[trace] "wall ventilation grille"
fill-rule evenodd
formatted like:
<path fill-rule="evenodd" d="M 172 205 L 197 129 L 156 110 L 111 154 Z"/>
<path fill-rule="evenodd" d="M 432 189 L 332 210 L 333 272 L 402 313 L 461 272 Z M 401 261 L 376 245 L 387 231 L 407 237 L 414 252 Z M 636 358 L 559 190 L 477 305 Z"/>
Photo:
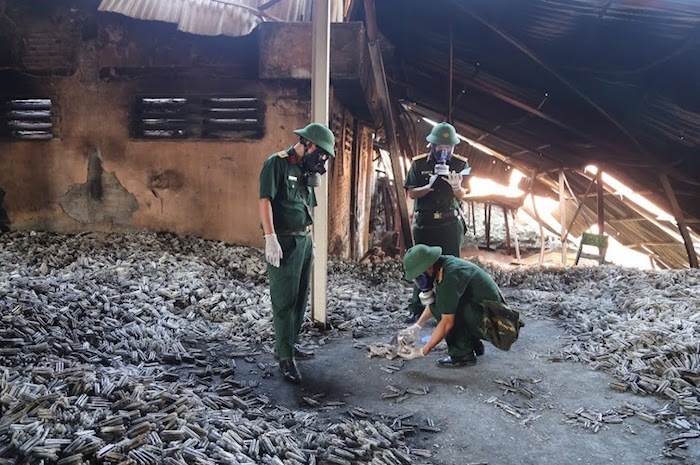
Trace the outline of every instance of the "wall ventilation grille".
<path fill-rule="evenodd" d="M 169 97 L 165 98 L 141 97 L 137 99 L 134 109 L 132 134 L 134 138 L 157 139 L 209 139 L 234 140 L 263 138 L 264 132 L 263 112 L 260 100 L 255 97 Z"/>
<path fill-rule="evenodd" d="M 2 135 L 9 138 L 25 140 L 48 140 L 53 138 L 52 103 L 51 99 L 39 98 L 30 98 L 26 99 L 12 99 L 5 102 L 3 110 Z"/>

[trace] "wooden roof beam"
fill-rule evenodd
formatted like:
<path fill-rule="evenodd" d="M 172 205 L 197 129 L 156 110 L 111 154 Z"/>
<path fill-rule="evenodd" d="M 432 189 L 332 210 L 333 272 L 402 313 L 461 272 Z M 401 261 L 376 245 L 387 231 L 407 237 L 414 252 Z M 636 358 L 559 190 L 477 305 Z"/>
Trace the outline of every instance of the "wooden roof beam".
<path fill-rule="evenodd" d="M 467 121 L 457 115 L 453 124 L 455 127 L 460 126 L 476 131 L 482 132 L 481 136 L 471 138 L 476 142 L 483 139 L 485 135 L 518 149 L 518 151 L 511 154 L 502 153 L 503 156 L 502 161 L 515 165 L 522 171 L 524 166 L 527 171 L 532 171 L 535 167 L 540 173 L 544 172 L 542 166 L 535 165 L 531 166 L 527 165 L 514 157 L 528 152 L 534 154 L 539 155 L 548 161 L 545 166 L 555 165 L 561 166 L 561 157 L 540 151 L 542 147 L 546 148 L 553 147 L 549 144 L 539 145 L 535 148 L 528 147 L 508 137 L 492 133 L 493 129 L 488 129 L 481 126 L 470 121 Z M 405 102 L 403 105 L 405 109 L 439 121 L 444 120 L 444 116 L 438 112 L 427 107 L 424 102 Z M 583 160 L 579 154 L 566 152 L 569 157 Z M 576 164 L 576 166 L 581 166 L 583 162 Z"/>
<path fill-rule="evenodd" d="M 406 249 L 410 248 L 413 244 L 412 231 L 407 207 L 406 192 L 403 187 L 405 176 L 400 160 L 400 145 L 398 141 L 392 106 L 379 44 L 379 33 L 374 0 L 364 0 L 366 29 L 368 38 L 368 45 L 373 77 L 380 103 L 381 112 L 388 144 L 392 171 L 394 178 L 400 218 L 401 222 L 401 230 L 403 242 Z"/>
<path fill-rule="evenodd" d="M 644 221 L 646 221 L 646 218 L 640 216 L 638 217 L 633 217 L 614 219 L 615 218 L 606 220 L 610 223 L 619 224 L 630 223 L 634 223 Z"/>
<path fill-rule="evenodd" d="M 638 214 L 644 217 L 644 218 L 655 226 L 663 231 L 668 230 L 661 223 L 661 222 L 648 213 L 644 211 L 644 209 L 633 202 L 630 202 L 626 204 Z M 683 238 L 687 250 L 690 246 L 688 253 L 690 266 L 692 267 L 694 262 L 697 268 L 697 257 L 691 241 L 685 221 L 683 221 L 684 228 L 681 234 L 685 231 L 685 235 Z M 591 180 L 593 177 L 582 171 L 577 173 L 584 178 Z M 603 182 L 603 189 L 608 190 L 607 186 Z M 680 208 L 675 201 L 676 206 L 680 212 Z M 666 175 L 661 176 L 666 178 L 667 183 L 668 179 Z M 687 242 L 685 236 L 689 237 Z M 695 261 L 692 260 L 694 259 L 690 257 L 695 257 Z M 681 220 L 683 219 L 681 211 Z M 676 243 L 680 245 L 681 241 Z M 678 221 L 678 217 L 676 217 L 677 223 Z M 675 197 L 673 197 L 674 201 Z M 680 222 L 679 227 L 680 229 Z"/>
<path fill-rule="evenodd" d="M 666 193 L 678 226 L 679 231 L 684 241 L 684 244 L 688 255 L 689 263 L 691 268 L 698 268 L 698 258 L 693 245 L 683 213 L 677 200 L 667 175 L 662 173 L 660 176 L 660 180 Z"/>
<path fill-rule="evenodd" d="M 626 247 L 633 248 L 640 248 L 643 246 L 650 246 L 654 247 L 663 246 L 678 246 L 682 245 L 679 242 L 673 241 L 657 242 L 646 241 L 630 244 L 622 244 Z"/>
<path fill-rule="evenodd" d="M 429 102 L 430 97 L 420 93 L 420 89 L 413 84 L 405 81 L 396 79 L 388 76 L 387 79 L 390 83 L 404 88 L 411 96 L 411 100 L 418 102 L 418 105 L 425 107 L 429 105 L 435 107 Z M 484 133 L 476 140 L 481 140 L 486 137 L 497 137 L 494 132 L 503 127 L 514 127 L 514 124 L 506 122 L 489 129 L 478 125 L 466 120 L 467 125 Z M 517 152 L 519 154 L 529 152 L 537 154 L 541 153 L 539 148 L 536 150 L 527 148 L 521 144 L 517 144 L 505 137 L 500 137 L 500 139 L 525 150 Z M 426 79 L 430 79 L 434 80 L 434 75 L 422 70 L 420 67 L 412 66 L 408 71 L 416 75 L 423 75 Z M 549 134 L 544 133 L 545 139 L 550 140 L 555 139 L 554 143 L 561 145 L 570 141 L 570 138 L 565 139 L 561 137 L 556 138 Z M 579 160 L 588 162 L 589 158 L 577 153 L 569 151 L 568 156 Z M 452 119 L 465 121 L 462 114 L 457 114 L 456 107 L 452 113 Z M 557 161 L 557 165 L 561 164 L 559 157 L 548 157 L 552 160 Z M 548 144 L 539 144 L 545 148 L 552 147 L 552 143 Z M 446 119 L 446 117 L 441 115 L 441 119 Z"/>
<path fill-rule="evenodd" d="M 573 135 L 581 139 L 581 144 L 588 143 L 609 151 L 612 149 L 601 144 L 593 144 L 591 136 L 541 111 L 502 93 L 492 87 L 466 79 L 459 80 L 467 86 L 474 88 L 478 94 L 487 95 L 526 112 L 528 116 L 536 116 L 569 133 L 565 135 L 560 135 L 557 139 L 560 145 L 564 140 L 568 143 Z M 396 79 L 388 78 L 391 83 L 402 87 L 411 92 L 413 100 L 423 100 L 419 95 L 419 89 L 414 84 Z M 424 69 L 419 66 L 412 66 L 407 71 L 414 75 L 433 81 L 435 80 L 435 72 L 431 69 Z M 470 124 L 472 126 L 485 132 L 481 137 L 491 136 L 499 127 L 512 127 L 517 124 L 512 123 L 503 123 L 495 128 L 489 130 Z M 452 120 L 459 117 L 455 114 L 458 107 L 456 101 L 452 113 Z M 581 159 L 585 158 L 578 154 L 572 153 L 571 155 Z M 546 138 L 553 139 L 552 134 L 548 134 Z M 522 116 L 517 121 L 523 121 Z"/>
<path fill-rule="evenodd" d="M 590 135 L 586 134 L 575 128 L 555 118 L 514 98 L 508 96 L 491 87 L 469 79 L 465 79 L 460 82 L 473 89 L 491 96 L 499 100 L 524 111 L 541 119 L 543 119 L 585 140 L 590 140 L 594 139 Z"/>
<path fill-rule="evenodd" d="M 634 193 L 639 195 L 646 196 L 658 196 L 659 192 L 648 189 L 642 190 L 634 190 Z M 677 190 L 673 190 L 676 196 L 690 196 L 694 197 L 698 195 L 698 191 L 689 191 L 685 190 L 681 191 Z M 621 194 L 614 192 L 608 191 L 603 195 L 610 196 L 620 196 Z M 596 194 L 589 194 L 588 197 L 596 196 Z M 557 170 L 549 170 L 550 173 Z"/>
<path fill-rule="evenodd" d="M 485 19 L 478 14 L 470 7 L 459 1 L 453 1 L 452 4 L 457 8 L 470 16 L 520 51 L 533 61 L 539 65 L 582 99 L 596 110 L 604 117 L 618 128 L 640 151 L 644 151 L 643 147 L 630 131 L 619 121 L 602 107 L 591 99 L 589 96 L 543 60 L 535 53 L 520 41 L 509 34 L 496 25 Z"/>

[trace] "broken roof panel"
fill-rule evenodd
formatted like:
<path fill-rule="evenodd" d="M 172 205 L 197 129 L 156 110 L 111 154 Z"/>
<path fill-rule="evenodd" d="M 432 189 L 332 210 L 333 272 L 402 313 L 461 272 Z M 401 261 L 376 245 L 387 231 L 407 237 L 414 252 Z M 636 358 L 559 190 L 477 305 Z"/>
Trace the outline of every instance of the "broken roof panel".
<path fill-rule="evenodd" d="M 266 21 L 296 22 L 310 20 L 312 0 L 287 0 L 283 1 L 257 0 L 102 0 L 98 11 L 119 13 L 137 19 L 162 21 L 177 24 L 180 31 L 194 34 L 214 36 L 219 35 L 238 36 L 247 35 L 259 24 Z M 342 22 L 344 9 L 342 0 L 330 0 L 331 12 L 331 21 Z"/>

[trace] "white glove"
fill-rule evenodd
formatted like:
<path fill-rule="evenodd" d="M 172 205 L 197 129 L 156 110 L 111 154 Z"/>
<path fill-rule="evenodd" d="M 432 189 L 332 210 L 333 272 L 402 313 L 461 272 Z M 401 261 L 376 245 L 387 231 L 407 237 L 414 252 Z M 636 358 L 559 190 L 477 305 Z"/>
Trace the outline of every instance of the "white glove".
<path fill-rule="evenodd" d="M 421 347 L 410 347 L 405 350 L 397 352 L 399 356 L 405 359 L 410 360 L 418 358 L 424 357 L 423 350 Z"/>
<path fill-rule="evenodd" d="M 462 176 L 459 172 L 451 171 L 448 175 L 446 180 L 453 190 L 458 190 L 461 186 L 462 180 Z"/>
<path fill-rule="evenodd" d="M 417 336 L 421 328 L 423 327 L 416 323 L 401 331 L 400 334 L 404 334 L 412 336 L 415 338 Z"/>
<path fill-rule="evenodd" d="M 438 177 L 438 175 L 437 174 L 434 174 L 430 175 L 428 184 L 427 185 L 428 188 L 432 189 L 432 186 Z"/>
<path fill-rule="evenodd" d="M 276 234 L 271 234 L 267 235 L 264 235 L 265 243 L 265 257 L 268 262 L 273 266 L 278 268 L 280 265 L 280 261 L 283 255 L 282 249 Z"/>
<path fill-rule="evenodd" d="M 399 345 L 399 350 L 402 351 L 406 347 L 411 347 L 417 340 L 419 332 L 422 327 L 417 324 L 413 324 L 413 325 L 398 332 L 397 338 Z"/>

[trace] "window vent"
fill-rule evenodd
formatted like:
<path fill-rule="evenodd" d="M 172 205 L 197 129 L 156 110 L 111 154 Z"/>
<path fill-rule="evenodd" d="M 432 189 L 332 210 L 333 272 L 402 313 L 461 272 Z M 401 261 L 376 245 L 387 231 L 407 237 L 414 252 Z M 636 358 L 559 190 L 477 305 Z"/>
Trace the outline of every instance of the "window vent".
<path fill-rule="evenodd" d="M 260 106 L 257 98 L 253 97 L 217 97 L 203 99 L 203 110 L 202 137 L 207 138 L 227 139 L 248 138 L 259 138 L 263 136 L 263 129 Z"/>
<path fill-rule="evenodd" d="M 13 99 L 6 102 L 4 114 L 4 136 L 16 139 L 27 140 L 48 140 L 53 138 L 52 107 L 52 99 L 36 98 L 29 99 Z"/>
<path fill-rule="evenodd" d="M 134 126 L 133 131 L 136 138 L 185 138 L 191 135 L 188 130 L 188 110 L 187 105 L 189 101 L 185 98 L 179 97 L 177 98 L 140 98 L 137 102 L 135 110 Z"/>
<path fill-rule="evenodd" d="M 229 140 L 261 138 L 264 134 L 263 114 L 259 100 L 254 97 L 202 97 L 196 98 L 191 96 L 163 98 L 143 97 L 137 99 L 133 117 L 133 134 L 135 138 L 185 139 L 212 139 Z"/>

